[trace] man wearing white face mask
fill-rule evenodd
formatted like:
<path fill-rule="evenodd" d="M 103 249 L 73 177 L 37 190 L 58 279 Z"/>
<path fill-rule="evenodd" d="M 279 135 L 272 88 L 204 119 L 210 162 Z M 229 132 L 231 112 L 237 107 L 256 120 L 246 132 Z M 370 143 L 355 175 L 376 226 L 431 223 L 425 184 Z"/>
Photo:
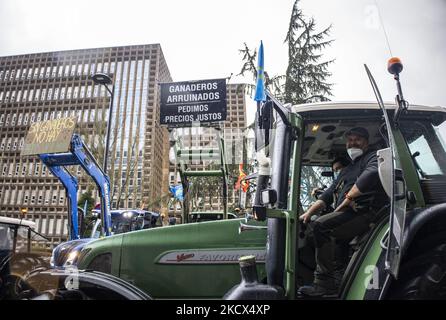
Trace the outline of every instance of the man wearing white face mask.
<path fill-rule="evenodd" d="M 338 279 L 335 273 L 335 255 L 336 241 L 348 241 L 361 234 L 365 233 L 369 228 L 370 223 L 376 218 L 376 212 L 385 205 L 388 200 L 379 179 L 376 151 L 369 150 L 368 131 L 360 126 L 349 130 L 345 135 L 347 152 L 351 160 L 350 164 L 344 168 L 332 184 L 300 218 L 304 223 L 308 223 L 313 215 L 319 212 L 332 203 L 335 192 L 339 191 L 339 196 L 335 204 L 334 212 L 322 216 L 314 221 L 313 230 L 314 241 L 316 250 L 315 255 L 317 266 L 314 275 L 313 285 L 300 287 L 298 293 L 308 296 L 317 297 L 337 294 Z"/>

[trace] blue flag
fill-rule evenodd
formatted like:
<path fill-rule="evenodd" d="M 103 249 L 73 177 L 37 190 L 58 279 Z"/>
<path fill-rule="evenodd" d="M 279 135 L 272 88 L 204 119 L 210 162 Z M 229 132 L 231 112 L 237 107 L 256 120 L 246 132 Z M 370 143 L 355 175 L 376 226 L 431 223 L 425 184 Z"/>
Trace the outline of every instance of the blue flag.
<path fill-rule="evenodd" d="M 258 57 L 257 78 L 256 89 L 254 100 L 257 101 L 264 101 L 266 100 L 265 89 L 265 84 L 264 63 L 264 56 L 263 43 L 261 40 L 261 42 L 258 55 Z"/>
<path fill-rule="evenodd" d="M 184 200 L 183 189 L 182 185 L 179 185 L 175 186 L 169 186 L 170 191 L 175 199 L 179 199 L 177 200 L 182 201 Z"/>

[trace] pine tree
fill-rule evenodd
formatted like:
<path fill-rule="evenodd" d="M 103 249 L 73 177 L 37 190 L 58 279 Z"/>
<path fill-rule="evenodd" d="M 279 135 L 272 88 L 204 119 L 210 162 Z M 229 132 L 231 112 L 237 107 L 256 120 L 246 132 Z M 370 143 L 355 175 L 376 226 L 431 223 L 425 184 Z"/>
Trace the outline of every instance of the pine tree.
<path fill-rule="evenodd" d="M 293 5 L 288 31 L 286 36 L 284 42 L 288 44 L 288 65 L 285 74 L 271 77 L 265 71 L 265 86 L 272 94 L 282 102 L 296 104 L 323 101 L 328 101 L 331 95 L 332 84 L 326 81 L 332 75 L 328 70 L 329 65 L 335 61 L 333 60 L 320 62 L 322 55 L 321 51 L 331 44 L 334 40 L 324 40 L 330 34 L 331 26 L 330 26 L 319 32 L 315 32 L 316 26 L 315 18 L 306 19 L 298 5 L 300 0 L 296 0 Z M 254 81 L 257 73 L 256 64 L 257 51 L 250 50 L 245 42 L 243 49 L 239 50 L 242 55 L 243 64 L 239 75 L 252 74 Z M 251 85 L 251 89 L 255 86 Z"/>
<path fill-rule="evenodd" d="M 288 53 L 289 61 L 285 76 L 284 95 L 284 102 L 288 103 L 297 104 L 324 101 L 329 101 L 328 97 L 332 95 L 331 92 L 332 84 L 325 80 L 332 75 L 327 68 L 334 60 L 319 62 L 322 57 L 321 51 L 331 44 L 334 40 L 324 40 L 329 34 L 331 29 L 331 25 L 320 32 L 315 32 L 316 24 L 313 17 L 306 21 L 301 9 L 298 6 L 299 0 L 295 0 L 290 20 L 289 27 L 285 40 L 288 45 Z"/>

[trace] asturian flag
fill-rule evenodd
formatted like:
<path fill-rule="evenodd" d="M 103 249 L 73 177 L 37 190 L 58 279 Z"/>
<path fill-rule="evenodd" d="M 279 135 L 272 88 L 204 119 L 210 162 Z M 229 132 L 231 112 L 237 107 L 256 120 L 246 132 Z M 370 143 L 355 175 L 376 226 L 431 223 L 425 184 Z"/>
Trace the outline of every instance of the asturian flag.
<path fill-rule="evenodd" d="M 266 100 L 265 87 L 265 83 L 264 62 L 264 54 L 263 43 L 262 40 L 259 48 L 258 59 L 257 75 L 257 79 L 255 95 L 254 100 L 260 102 L 260 101 L 264 101 Z"/>

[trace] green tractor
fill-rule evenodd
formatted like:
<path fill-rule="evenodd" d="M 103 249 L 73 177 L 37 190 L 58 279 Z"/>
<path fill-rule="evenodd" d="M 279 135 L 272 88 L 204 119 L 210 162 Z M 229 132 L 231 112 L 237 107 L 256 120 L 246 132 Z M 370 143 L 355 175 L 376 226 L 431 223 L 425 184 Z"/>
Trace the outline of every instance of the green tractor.
<path fill-rule="evenodd" d="M 244 257 L 240 263 L 243 281 L 225 295 L 225 299 L 292 299 L 305 297 L 296 295 L 297 287 L 313 282 L 314 252 L 307 247 L 308 232 L 299 221 L 299 215 L 304 212 L 300 198 L 302 190 L 302 177 L 306 167 L 329 167 L 332 160 L 345 150 L 344 132 L 352 127 L 365 127 L 370 133 L 369 144 L 377 150 L 380 182 L 389 198 L 389 204 L 383 206 L 369 226 L 369 230 L 349 242 L 349 258 L 336 295 L 321 298 L 361 300 L 366 299 L 446 299 L 446 175 L 446 147 L 440 132 L 445 129 L 446 109 L 439 107 L 411 106 L 404 100 L 399 80 L 402 64 L 396 57 L 389 61 L 388 71 L 393 74 L 397 84 L 398 93 L 395 104 L 383 104 L 379 90 L 367 66 L 366 71 L 379 103 L 318 103 L 291 107 L 282 105 L 270 97 L 259 111 L 269 124 L 258 135 L 264 139 L 269 134 L 273 141 L 270 151 L 271 176 L 258 177 L 257 191 L 261 199 L 254 208 L 254 215 L 260 220 L 268 219 L 267 255 L 266 259 L 267 285 L 258 281 L 254 257 Z"/>
<path fill-rule="evenodd" d="M 389 198 L 389 205 L 383 207 L 376 220 L 371 223 L 368 231 L 349 242 L 349 260 L 344 272 L 336 299 L 403 299 L 446 298 L 446 151 L 440 134 L 446 120 L 446 110 L 440 107 L 410 106 L 404 100 L 399 82 L 400 62 L 396 61 L 388 67 L 397 80 L 398 94 L 395 104 L 384 104 L 370 72 L 366 69 L 379 103 L 317 103 L 295 106 L 283 105 L 271 96 L 258 108 L 256 127 L 258 172 L 252 219 L 224 219 L 217 221 L 184 224 L 130 232 L 98 239 L 85 245 L 76 260 L 78 270 L 89 270 L 119 278 L 153 298 L 170 299 L 181 298 L 224 299 L 297 299 L 297 287 L 312 282 L 314 267 L 314 252 L 308 249 L 309 233 L 299 221 L 299 216 L 305 211 L 303 173 L 310 167 L 320 172 L 329 167 L 333 159 L 345 151 L 344 132 L 352 127 L 365 127 L 370 133 L 369 143 L 377 150 L 381 183 Z M 326 183 L 326 177 L 320 177 L 320 184 Z"/>
<path fill-rule="evenodd" d="M 179 225 L 118 235 L 91 242 L 81 252 L 77 265 L 79 269 L 92 269 L 113 274 L 131 283 L 155 298 L 219 298 L 238 299 L 279 298 L 296 299 L 296 286 L 311 282 L 314 265 L 310 262 L 313 252 L 305 251 L 307 235 L 297 217 L 305 211 L 300 200 L 302 171 L 308 166 L 328 167 L 333 159 L 344 150 L 343 132 L 354 126 L 366 127 L 370 133 L 370 144 L 376 148 L 379 157 L 381 182 L 389 197 L 389 205 L 382 208 L 382 213 L 366 233 L 349 242 L 349 262 L 344 272 L 337 299 L 444 298 L 446 274 L 446 177 L 446 150 L 439 131 L 446 119 L 446 111 L 441 107 L 408 106 L 403 98 L 400 85 L 396 104 L 384 104 L 369 72 L 379 103 L 319 103 L 295 106 L 283 106 L 271 96 L 261 108 L 262 127 L 256 124 L 256 138 L 268 142 L 269 154 L 263 153 L 260 164 L 269 167 L 271 174 L 258 176 L 253 216 L 260 221 L 250 220 L 248 225 L 237 219 Z M 238 257 L 252 254 L 256 259 L 241 259 L 242 273 L 246 277 L 239 286 Z M 267 221 L 267 237 L 261 220 Z M 256 273 L 247 277 L 247 270 Z M 394 73 L 397 80 L 399 71 Z"/>

